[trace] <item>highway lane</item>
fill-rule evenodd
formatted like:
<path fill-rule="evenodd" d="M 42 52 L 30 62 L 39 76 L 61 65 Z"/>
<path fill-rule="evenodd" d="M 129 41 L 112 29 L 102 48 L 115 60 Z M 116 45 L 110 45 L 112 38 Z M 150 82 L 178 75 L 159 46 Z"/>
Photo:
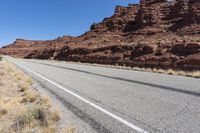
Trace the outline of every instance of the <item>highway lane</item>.
<path fill-rule="evenodd" d="M 131 132 L 140 132 L 144 131 L 149 132 L 200 132 L 200 79 L 177 76 L 159 74 L 144 72 L 109 68 L 94 66 L 62 62 L 34 60 L 26 60 L 9 58 L 12 62 L 16 63 L 29 74 L 46 86 L 51 91 L 56 95 L 77 115 L 86 122 L 90 124 L 97 132 L 118 132 L 122 133 Z M 95 105 L 103 109 L 103 111 L 68 93 L 59 87 L 60 86 L 67 89 Z M 104 112 L 107 111 L 117 117 L 117 119 L 114 117 Z M 134 128 L 127 124 L 135 126 Z M 54 84 L 48 81 L 53 81 Z"/>

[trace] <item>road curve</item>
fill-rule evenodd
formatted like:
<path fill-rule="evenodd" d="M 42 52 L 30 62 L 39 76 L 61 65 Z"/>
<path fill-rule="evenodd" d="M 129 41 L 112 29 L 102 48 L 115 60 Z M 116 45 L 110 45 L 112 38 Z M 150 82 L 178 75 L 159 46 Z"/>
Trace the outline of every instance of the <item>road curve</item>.
<path fill-rule="evenodd" d="M 180 133 L 189 132 L 197 133 L 200 132 L 200 79 L 152 73 L 118 69 L 71 63 L 51 61 L 33 60 L 17 59 L 6 57 L 8 59 L 44 85 L 53 93 L 75 114 L 90 125 L 94 129 L 98 132 L 103 133 L 111 132 L 116 133 L 159 132 L 176 132 Z"/>

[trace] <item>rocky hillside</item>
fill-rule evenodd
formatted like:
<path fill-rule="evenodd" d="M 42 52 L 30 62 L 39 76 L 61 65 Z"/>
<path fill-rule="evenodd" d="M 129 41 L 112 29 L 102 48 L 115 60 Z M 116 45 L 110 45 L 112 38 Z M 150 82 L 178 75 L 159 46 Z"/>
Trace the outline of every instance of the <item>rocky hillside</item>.
<path fill-rule="evenodd" d="M 130 66 L 153 67 L 169 68 L 188 69 L 200 69 L 200 0 L 177 0 L 172 2 L 168 2 L 165 0 L 141 0 L 139 4 L 131 4 L 127 7 L 117 6 L 114 15 L 108 18 L 106 18 L 100 23 L 95 23 L 91 26 L 91 30 L 80 36 L 76 37 L 67 37 L 69 36 L 62 37 L 49 41 L 30 41 L 18 40 L 14 43 L 0 50 L 1 53 L 14 55 L 27 58 L 50 59 L 95 63 L 108 64 L 114 64 Z"/>
<path fill-rule="evenodd" d="M 41 44 L 45 41 L 32 41 L 21 39 L 17 39 L 14 43 L 7 46 L 1 48 L 0 51 L 2 54 L 11 55 L 18 57 L 24 57 L 26 53 L 28 53 L 32 52 L 33 49 L 37 49 L 37 48 L 42 46 Z"/>
<path fill-rule="evenodd" d="M 63 36 L 65 37 L 60 37 L 54 40 L 43 41 L 35 40 L 15 39 L 17 40 L 13 43 L 8 45 L 1 48 L 0 51 L 1 54 L 10 55 L 15 57 L 19 57 L 23 58 L 27 56 L 33 52 L 34 51 L 42 51 L 46 49 L 47 48 L 55 49 L 55 50 L 65 45 L 65 43 L 71 40 L 76 37 L 67 36 Z"/>

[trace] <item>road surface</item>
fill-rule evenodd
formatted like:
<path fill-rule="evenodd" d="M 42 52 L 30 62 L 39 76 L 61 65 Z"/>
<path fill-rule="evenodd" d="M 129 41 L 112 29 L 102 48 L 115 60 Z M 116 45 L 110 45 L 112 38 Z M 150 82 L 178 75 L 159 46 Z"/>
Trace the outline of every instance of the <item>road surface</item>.
<path fill-rule="evenodd" d="M 173 132 L 184 133 L 200 133 L 200 79 L 152 73 L 118 69 L 101 67 L 96 66 L 72 63 L 51 61 L 33 60 L 17 59 L 6 57 L 11 61 L 49 89 L 53 93 L 75 114 L 90 125 L 94 129 L 98 132 L 103 133 L 110 133 L 108 132 L 116 133 L 159 132 L 164 132 L 169 133 Z"/>

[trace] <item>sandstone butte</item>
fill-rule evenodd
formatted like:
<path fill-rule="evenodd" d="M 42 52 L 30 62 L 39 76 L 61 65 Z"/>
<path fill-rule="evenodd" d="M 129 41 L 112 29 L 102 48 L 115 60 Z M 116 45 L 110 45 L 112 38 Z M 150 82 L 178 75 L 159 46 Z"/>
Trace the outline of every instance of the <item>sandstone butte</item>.
<path fill-rule="evenodd" d="M 129 4 L 128 7 L 117 6 L 114 15 L 108 18 L 106 18 L 100 23 L 94 23 L 88 32 L 80 36 L 75 37 L 67 36 L 60 37 L 54 40 L 42 41 L 34 41 L 18 39 L 13 43 L 0 49 L 1 54 L 24 58 L 49 59 L 80 62 L 95 63 L 104 64 L 133 66 L 146 67 L 171 68 L 193 70 L 200 69 L 200 0 L 178 0 L 170 2 L 163 0 L 141 0 L 139 4 Z"/>

